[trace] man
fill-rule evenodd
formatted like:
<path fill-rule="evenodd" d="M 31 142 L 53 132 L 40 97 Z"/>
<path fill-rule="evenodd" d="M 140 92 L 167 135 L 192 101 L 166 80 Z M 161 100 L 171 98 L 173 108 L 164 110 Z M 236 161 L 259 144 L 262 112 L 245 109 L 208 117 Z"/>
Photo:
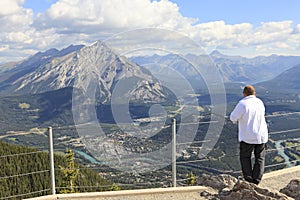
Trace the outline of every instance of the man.
<path fill-rule="evenodd" d="M 268 132 L 267 125 L 265 119 L 265 107 L 262 101 L 258 98 L 256 96 L 255 88 L 250 85 L 244 87 L 243 93 L 244 97 L 236 106 L 230 115 L 230 119 L 233 123 L 238 122 L 238 139 L 240 143 L 240 161 L 244 178 L 246 181 L 257 184 L 261 181 L 263 175 L 264 169 L 265 158 L 266 148 L 266 144 L 268 140 Z M 254 165 L 252 168 L 251 157 L 253 151 L 254 151 L 255 161 Z"/>

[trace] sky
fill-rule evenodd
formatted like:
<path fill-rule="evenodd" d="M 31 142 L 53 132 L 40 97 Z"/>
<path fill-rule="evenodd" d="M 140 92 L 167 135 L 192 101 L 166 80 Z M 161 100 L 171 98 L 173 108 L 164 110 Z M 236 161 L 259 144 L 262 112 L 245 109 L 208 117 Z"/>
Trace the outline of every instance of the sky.
<path fill-rule="evenodd" d="M 53 48 L 61 49 L 73 44 L 90 44 L 98 40 L 103 40 L 121 32 L 145 28 L 165 29 L 178 32 L 190 38 L 198 44 L 208 53 L 215 50 L 227 55 L 239 55 L 248 57 L 277 54 L 282 55 L 300 55 L 300 1 L 296 0 L 254 0 L 248 1 L 232 0 L 117 0 L 0 0 L 0 63 L 18 61 L 38 52 Z"/>

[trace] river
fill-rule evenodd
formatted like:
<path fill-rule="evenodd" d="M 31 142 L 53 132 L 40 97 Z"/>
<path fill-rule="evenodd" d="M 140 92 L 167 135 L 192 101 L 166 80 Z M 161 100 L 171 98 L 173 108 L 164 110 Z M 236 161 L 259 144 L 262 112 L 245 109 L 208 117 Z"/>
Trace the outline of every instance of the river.
<path fill-rule="evenodd" d="M 86 159 L 90 161 L 91 163 L 96 164 L 103 164 L 97 160 L 93 157 L 82 151 L 78 150 L 74 150 L 74 151 L 82 156 Z"/>
<path fill-rule="evenodd" d="M 295 166 L 296 163 L 291 163 L 290 160 L 289 156 L 285 154 L 284 150 L 284 146 L 281 145 L 281 142 L 284 142 L 284 140 L 277 140 L 279 141 L 275 141 L 275 146 L 277 150 L 279 156 L 280 155 L 282 158 L 283 156 L 284 162 L 285 162 L 287 167 L 290 167 Z"/>

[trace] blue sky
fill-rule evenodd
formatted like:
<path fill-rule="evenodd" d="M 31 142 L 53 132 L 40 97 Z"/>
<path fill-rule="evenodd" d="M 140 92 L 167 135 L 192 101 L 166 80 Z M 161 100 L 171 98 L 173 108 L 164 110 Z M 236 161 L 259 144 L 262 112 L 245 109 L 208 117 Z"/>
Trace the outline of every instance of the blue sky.
<path fill-rule="evenodd" d="M 285 1 L 279 0 L 253 0 L 249 1 L 233 0 L 211 0 L 207 1 L 199 0 L 169 0 L 175 3 L 179 6 L 179 10 L 182 15 L 187 17 L 198 18 L 200 22 L 204 22 L 224 20 L 226 23 L 233 24 L 247 22 L 251 23 L 257 27 L 261 22 L 275 21 L 292 20 L 296 23 L 300 24 L 300 14 L 299 16 L 300 1 L 296 0 L 289 0 Z M 24 6 L 24 7 L 31 8 L 35 13 L 44 12 L 48 8 L 54 3 L 58 0 L 26 0 Z"/>
<path fill-rule="evenodd" d="M 35 13 L 42 12 L 43 12 L 48 9 L 51 5 L 52 4 L 58 1 L 56 0 L 26 0 L 24 4 L 24 7 L 32 9 Z"/>
<path fill-rule="evenodd" d="M 147 0 L 0 0 L 0 7 L 0 57 L 0 63 L 19 60 L 27 57 L 39 51 L 44 51 L 50 48 L 63 48 L 72 44 L 89 44 L 95 41 L 104 39 L 120 32 L 148 27 L 172 30 L 182 33 L 201 45 L 208 53 L 216 49 L 225 54 L 232 55 L 252 56 L 277 54 L 284 55 L 300 55 L 300 15 L 298 10 L 300 6 L 300 1 L 296 0 L 281 1 L 277 0 L 254 0 L 250 1 L 232 0 L 163 0 L 159 1 Z"/>
<path fill-rule="evenodd" d="M 299 16 L 300 1 L 296 0 L 289 0 L 285 1 L 281 0 L 250 0 L 246 1 L 240 0 L 211 0 L 207 1 L 195 0 L 171 0 L 178 4 L 180 8 L 180 12 L 185 16 L 190 17 L 194 17 L 199 18 L 200 22 L 204 22 L 213 21 L 223 20 L 229 24 L 233 24 L 247 22 L 257 26 L 262 22 L 292 20 L 296 23 L 300 23 L 300 14 Z"/>

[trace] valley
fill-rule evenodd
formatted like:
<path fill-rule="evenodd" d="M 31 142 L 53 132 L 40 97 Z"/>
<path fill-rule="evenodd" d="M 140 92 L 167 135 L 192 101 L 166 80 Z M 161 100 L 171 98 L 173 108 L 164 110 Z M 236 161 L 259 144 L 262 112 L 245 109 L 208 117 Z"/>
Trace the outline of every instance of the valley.
<path fill-rule="evenodd" d="M 54 150 L 58 153 L 64 153 L 67 147 L 73 149 L 77 160 L 89 168 L 94 168 L 108 180 L 124 183 L 135 183 L 138 178 L 141 185 L 145 184 L 157 186 L 155 180 L 163 174 L 165 178 L 161 180 L 161 187 L 166 186 L 170 184 L 171 176 L 170 166 L 162 160 L 158 162 L 154 159 L 144 157 L 145 153 L 154 152 L 162 148 L 171 141 L 171 118 L 179 114 L 180 108 L 169 106 L 170 115 L 160 131 L 152 137 L 147 137 L 147 128 L 143 129 L 145 133 L 138 135 L 123 131 L 117 124 L 105 123 L 95 124 L 91 123 L 74 126 L 74 124 L 59 126 L 53 128 L 54 138 Z M 235 176 L 235 172 L 239 170 L 239 164 L 236 155 L 238 155 L 237 126 L 228 121 L 225 122 L 223 130 L 217 143 L 213 149 L 207 156 L 203 157 L 199 154 L 210 120 L 209 114 L 206 109 L 206 113 L 202 111 L 201 115 L 206 117 L 201 118 L 195 139 L 186 149 L 181 149 L 179 143 L 177 148 L 178 174 L 178 178 L 184 179 L 189 170 L 198 175 L 202 173 L 231 173 Z M 269 113 L 266 116 L 270 132 L 270 138 L 267 159 L 267 171 L 293 166 L 299 164 L 299 151 L 297 151 L 300 142 L 298 125 L 300 112 L 297 110 L 294 112 L 285 112 L 281 111 Z M 1 140 L 10 143 L 25 146 L 30 146 L 38 149 L 47 151 L 48 147 L 47 128 L 34 127 L 29 130 L 19 131 L 10 131 L 1 134 Z M 112 165 L 120 165 L 120 161 L 125 166 L 137 164 L 136 173 L 129 173 L 123 170 L 118 170 L 108 167 Z M 151 168 L 156 164 L 161 164 L 165 166 L 150 173 L 138 171 L 142 168 L 147 171 L 145 167 L 151 163 Z M 135 123 L 144 123 L 144 128 L 153 119 L 142 116 L 140 119 L 136 118 Z M 105 135 L 98 133 L 92 133 L 99 124 Z M 78 129 L 86 130 L 88 135 L 78 135 Z M 122 126 L 132 127 L 132 124 L 122 124 Z M 152 130 L 150 126 L 148 135 L 151 135 Z M 275 106 L 281 110 L 280 104 Z M 122 179 L 114 179 L 118 177 L 122 177 Z M 180 127 L 180 120 L 177 125 Z M 282 105 L 286 108 L 286 104 Z M 172 152 L 168 152 L 170 156 Z M 291 109 L 296 106 L 291 106 Z M 130 156 L 132 153 L 134 157 Z"/>
<path fill-rule="evenodd" d="M 221 84 L 216 93 L 210 94 L 204 79 L 183 60 L 173 55 L 129 58 L 117 56 L 109 46 L 97 42 L 90 46 L 70 46 L 60 51 L 53 49 L 39 53 L 0 72 L 0 140 L 8 143 L 36 148 L 43 151 L 48 151 L 48 126 L 53 127 L 54 150 L 58 154 L 64 153 L 67 148 L 74 150 L 76 159 L 85 167 L 92 169 L 110 181 L 116 183 L 133 185 L 140 187 L 165 187 L 171 185 L 171 162 L 172 120 L 176 118 L 178 139 L 176 149 L 178 180 L 184 180 L 190 171 L 199 176 L 204 173 L 228 173 L 238 177 L 240 169 L 238 156 L 237 126 L 228 120 L 228 116 L 242 95 L 241 90 L 245 83 L 253 83 L 257 90 L 257 96 L 263 100 L 266 106 L 266 117 L 270 134 L 269 147 L 266 158 L 266 172 L 299 164 L 300 102 L 300 82 L 298 76 L 300 58 L 293 56 L 277 56 L 249 58 L 226 56 L 214 51 L 211 56 L 224 81 L 224 95 Z M 157 64 L 167 65 L 183 76 L 169 77 L 173 72 L 161 68 Z M 203 57 L 194 55 L 188 55 L 195 62 L 205 65 Z M 221 105 L 226 108 L 223 115 L 213 111 Z M 156 65 L 142 66 L 151 61 Z M 213 134 L 207 135 L 208 130 Z M 272 67 L 277 67 L 273 72 Z M 216 104 L 212 105 L 213 99 Z"/>

